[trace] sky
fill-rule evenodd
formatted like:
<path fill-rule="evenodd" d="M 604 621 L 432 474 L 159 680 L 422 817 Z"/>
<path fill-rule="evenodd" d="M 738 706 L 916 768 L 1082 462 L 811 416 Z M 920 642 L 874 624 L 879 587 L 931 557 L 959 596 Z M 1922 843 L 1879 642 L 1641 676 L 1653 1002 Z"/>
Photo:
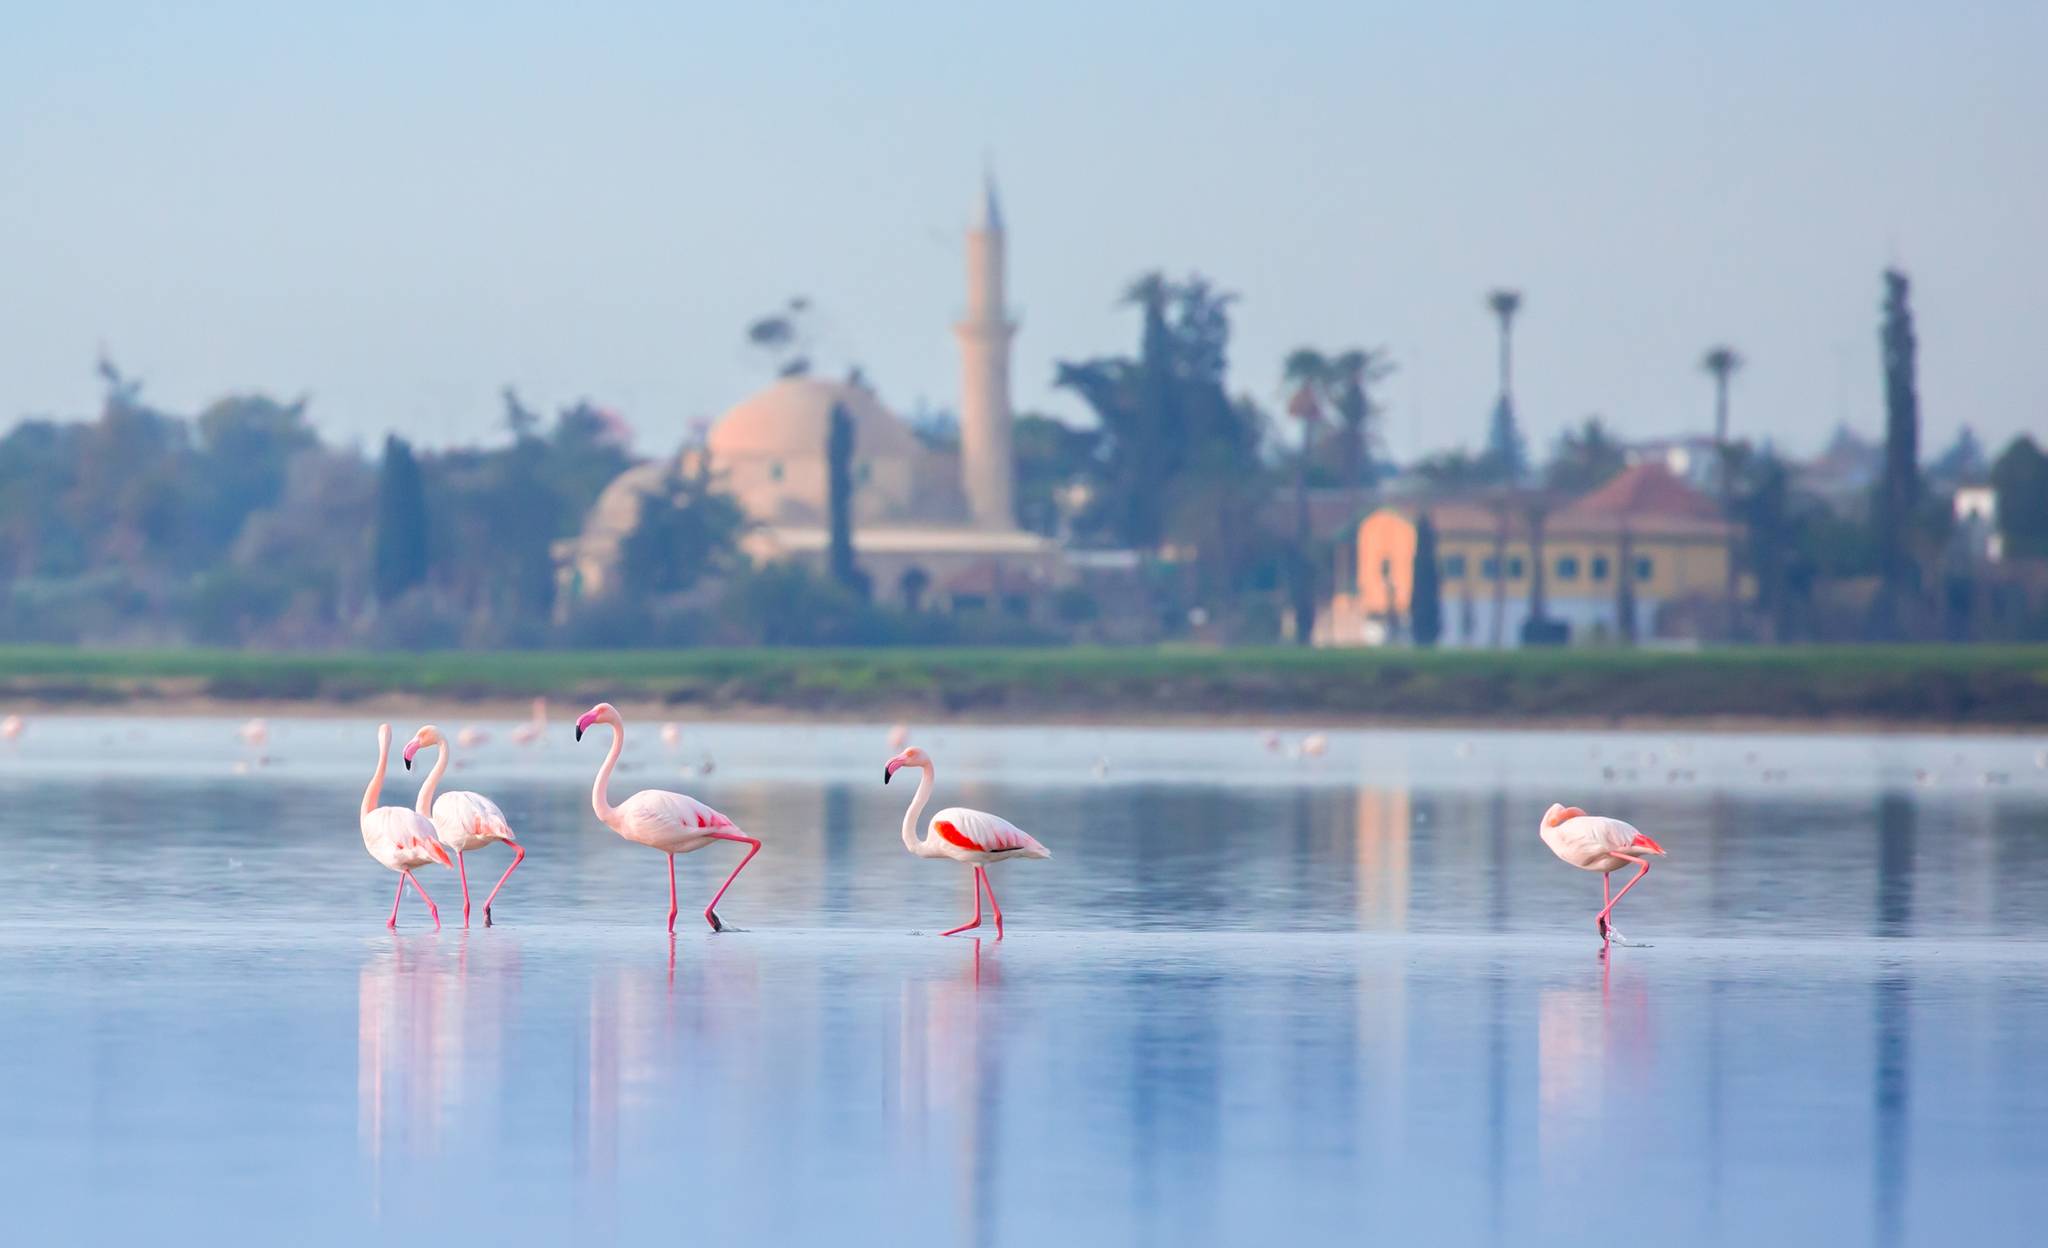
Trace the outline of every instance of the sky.
<path fill-rule="evenodd" d="M 1842 420 L 1874 436 L 1883 426 L 1877 331 L 1883 267 L 1909 271 L 1920 335 L 1923 443 L 1938 449 L 1965 423 L 1992 445 L 2048 424 L 2048 5 L 2032 2 L 1425 4 L 1176 2 L 608 4 L 71 3 L 18 7 L 0 44 L 0 421 L 93 413 L 102 347 L 164 409 L 190 411 L 225 393 L 305 394 L 329 438 L 369 443 L 394 430 L 431 446 L 501 437 L 501 386 L 549 408 L 585 397 L 623 413 L 648 452 L 668 448 L 769 379 L 742 329 L 795 293 L 812 299 L 820 370 L 858 366 L 897 411 L 956 403 L 963 233 L 985 164 L 996 173 L 1009 226 L 1016 406 L 1085 422 L 1085 406 L 1051 386 L 1054 362 L 1134 350 L 1138 325 L 1117 295 L 1141 271 L 1198 272 L 1237 294 L 1232 388 L 1275 404 L 1282 356 L 1297 346 L 1386 348 L 1398 369 L 1380 392 L 1394 454 L 1481 441 L 1496 382 L 1487 289 L 1517 287 L 1516 405 L 1537 447 L 1592 413 L 1636 439 L 1707 429 L 1712 406 L 1699 355 L 1725 341 L 1747 359 L 1733 394 L 1734 430 L 1806 453 Z"/>

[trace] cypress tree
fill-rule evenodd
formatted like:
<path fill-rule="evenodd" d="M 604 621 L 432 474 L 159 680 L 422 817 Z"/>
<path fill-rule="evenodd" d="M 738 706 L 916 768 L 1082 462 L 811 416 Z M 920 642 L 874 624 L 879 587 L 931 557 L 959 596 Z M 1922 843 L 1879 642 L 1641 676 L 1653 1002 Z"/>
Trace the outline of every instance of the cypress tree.
<path fill-rule="evenodd" d="M 855 428 L 850 414 L 842 403 L 835 403 L 831 411 L 827 445 L 829 522 L 830 526 L 829 573 L 834 580 L 854 593 L 866 596 L 867 583 L 856 563 L 852 539 L 851 509 L 853 488 L 853 463 L 855 451 Z"/>
<path fill-rule="evenodd" d="M 1416 544 L 1413 563 L 1409 612 L 1411 637 L 1418 647 L 1432 647 L 1439 641 L 1442 631 L 1442 603 L 1436 537 L 1433 524 L 1426 513 L 1419 517 L 1416 526 Z"/>
<path fill-rule="evenodd" d="M 1884 637 L 1902 634 L 1904 599 L 1913 591 L 1915 579 L 1909 547 L 1910 531 L 1919 502 L 1918 443 L 1919 421 L 1916 368 L 1916 336 L 1909 301 L 1909 278 L 1894 268 L 1884 272 L 1886 290 L 1880 336 L 1883 360 L 1886 425 L 1884 472 L 1876 508 L 1883 581 L 1878 606 L 1877 632 Z"/>
<path fill-rule="evenodd" d="M 373 558 L 374 589 L 379 603 L 389 603 L 425 581 L 427 570 L 427 518 L 423 479 L 410 445 L 393 435 L 387 437 L 380 469 Z"/>

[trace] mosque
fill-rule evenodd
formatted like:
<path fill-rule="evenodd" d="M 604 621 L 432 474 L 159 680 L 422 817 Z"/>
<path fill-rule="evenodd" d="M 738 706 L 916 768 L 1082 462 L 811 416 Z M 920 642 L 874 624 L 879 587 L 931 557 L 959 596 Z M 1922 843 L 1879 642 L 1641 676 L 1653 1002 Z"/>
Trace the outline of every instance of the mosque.
<path fill-rule="evenodd" d="M 993 182 L 987 182 L 967 233 L 967 301 L 965 317 L 954 328 L 962 358 L 959 450 L 931 449 L 864 384 L 787 376 L 732 407 L 710 427 L 703 446 L 628 470 L 604 489 L 578 537 L 556 545 L 562 606 L 620 592 L 624 544 L 637 527 L 644 504 L 707 465 L 722 490 L 736 499 L 752 523 L 742 546 L 756 562 L 798 561 L 823 571 L 829 544 L 827 441 L 833 408 L 843 406 L 855 426 L 852 544 L 878 601 L 948 610 L 998 610 L 1022 617 L 1038 616 L 1070 572 L 1060 544 L 1016 526 L 1009 351 L 1017 327 L 1006 312 L 1004 227 Z"/>

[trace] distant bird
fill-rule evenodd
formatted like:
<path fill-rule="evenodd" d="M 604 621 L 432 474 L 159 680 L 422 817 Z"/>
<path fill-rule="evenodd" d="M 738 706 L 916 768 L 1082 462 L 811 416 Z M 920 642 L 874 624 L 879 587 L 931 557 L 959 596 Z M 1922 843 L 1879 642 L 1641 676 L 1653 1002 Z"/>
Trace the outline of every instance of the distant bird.
<path fill-rule="evenodd" d="M 615 808 L 607 798 L 608 782 L 623 750 L 623 720 L 610 703 L 600 703 L 580 717 L 575 730 L 578 742 L 589 728 L 600 723 L 613 727 L 614 741 L 592 784 L 592 807 L 598 818 L 624 839 L 655 848 L 668 855 L 671 901 L 667 927 L 673 933 L 678 910 L 674 855 L 701 850 L 715 841 L 730 841 L 748 845 L 747 853 L 721 886 L 703 913 L 713 932 L 727 930 L 714 909 L 733 881 L 761 848 L 761 841 L 742 832 L 729 818 L 687 795 L 659 790 L 643 790 Z"/>
<path fill-rule="evenodd" d="M 682 736 L 680 725 L 672 721 L 663 723 L 660 730 L 661 739 L 666 746 L 672 749 L 677 748 L 681 742 Z"/>
<path fill-rule="evenodd" d="M 1261 734 L 1261 739 L 1265 749 L 1270 753 L 1279 753 L 1283 747 L 1283 739 L 1281 733 L 1276 730 L 1267 730 Z"/>
<path fill-rule="evenodd" d="M 267 743 L 269 736 L 269 728 L 266 720 L 260 717 L 248 719 L 238 728 L 238 736 L 247 745 L 260 748 Z"/>
<path fill-rule="evenodd" d="M 0 738 L 10 741 L 17 740 L 22 734 L 26 726 L 26 722 L 20 714 L 10 714 L 0 720 Z"/>
<path fill-rule="evenodd" d="M 910 733 L 908 725 L 899 723 L 891 728 L 887 738 L 887 746 L 892 750 L 901 750 L 907 745 Z"/>
<path fill-rule="evenodd" d="M 1661 845 L 1624 821 L 1588 814 L 1580 808 L 1553 804 L 1544 815 L 1540 830 L 1541 839 L 1566 864 L 1603 874 L 1603 907 L 1596 917 L 1596 924 L 1603 941 L 1623 939 L 1611 924 L 1612 907 L 1650 871 L 1646 855 L 1665 856 Z M 1628 864 L 1634 864 L 1641 869 L 1619 892 L 1609 896 L 1611 873 Z"/>
<path fill-rule="evenodd" d="M 1320 757 L 1325 754 L 1327 747 L 1327 739 L 1323 734 L 1317 733 L 1304 738 L 1301 744 L 1301 751 L 1304 756 L 1311 757 Z"/>
<path fill-rule="evenodd" d="M 415 805 L 416 812 L 431 819 L 439 843 L 456 852 L 456 863 L 461 882 L 465 926 L 470 914 L 471 904 L 466 876 L 466 853 L 501 841 L 513 850 L 514 859 L 487 898 L 483 911 L 486 926 L 492 925 L 492 905 L 501 887 L 526 856 L 500 808 L 489 798 L 471 791 L 452 791 L 435 796 L 438 785 L 450 764 L 452 752 L 439 728 L 429 725 L 421 727 L 403 750 L 402 758 L 409 771 L 419 750 L 438 747 L 441 753 L 420 788 Z"/>
<path fill-rule="evenodd" d="M 444 866 L 452 865 L 446 849 L 436 840 L 434 824 L 412 808 L 377 805 L 386 774 L 392 733 L 389 723 L 378 725 L 379 758 L 361 804 L 360 823 L 365 848 L 379 863 L 399 873 L 398 889 L 387 927 L 395 928 L 399 906 L 402 901 L 406 884 L 410 882 L 428 908 L 437 929 L 439 925 L 438 908 L 412 874 L 415 869 L 436 862 Z"/>
<path fill-rule="evenodd" d="M 933 815 L 923 840 L 917 838 L 917 823 L 934 787 L 934 766 L 927 752 L 914 746 L 898 754 L 885 765 L 885 784 L 904 766 L 921 768 L 922 777 L 902 823 L 902 838 L 908 851 L 923 858 L 947 858 L 973 866 L 974 919 L 940 934 L 948 936 L 979 927 L 982 919 L 981 894 L 985 888 L 994 916 L 998 940 L 1003 936 L 1003 917 L 985 868 L 993 864 L 1019 858 L 1048 859 L 1052 853 L 1024 831 L 998 816 L 966 808 L 945 808 Z"/>
<path fill-rule="evenodd" d="M 466 749 L 480 746 L 490 741 L 490 734 L 485 730 L 475 726 L 465 726 L 458 731 L 455 739 L 457 744 Z"/>
<path fill-rule="evenodd" d="M 545 737 L 547 714 L 547 699 L 538 697 L 532 700 L 530 719 L 514 728 L 509 735 L 514 744 L 524 747 L 537 743 Z"/>
<path fill-rule="evenodd" d="M 1092 770 L 1096 779 L 1101 780 L 1107 779 L 1110 772 L 1110 765 L 1108 759 L 1100 755 L 1094 762 Z"/>

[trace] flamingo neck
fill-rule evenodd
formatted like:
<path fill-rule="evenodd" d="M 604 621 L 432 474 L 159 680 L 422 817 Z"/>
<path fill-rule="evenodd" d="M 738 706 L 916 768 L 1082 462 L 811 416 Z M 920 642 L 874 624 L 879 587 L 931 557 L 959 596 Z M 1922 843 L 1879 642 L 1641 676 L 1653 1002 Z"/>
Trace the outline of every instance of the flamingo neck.
<path fill-rule="evenodd" d="M 390 738 L 389 729 L 379 733 L 378 756 L 374 772 L 366 789 L 361 806 L 361 815 L 368 816 L 377 806 L 387 769 Z"/>
<path fill-rule="evenodd" d="M 450 748 L 444 740 L 438 747 L 436 761 L 420 788 L 416 801 L 415 808 L 420 815 L 431 818 L 432 805 L 438 785 L 450 762 Z"/>
<path fill-rule="evenodd" d="M 932 856 L 928 851 L 926 842 L 918 839 L 918 823 L 922 813 L 930 798 L 934 783 L 934 768 L 932 764 L 926 763 L 921 766 L 921 779 L 902 823 L 902 839 L 907 849 L 917 856 Z"/>
<path fill-rule="evenodd" d="M 613 740 L 609 750 L 594 780 L 591 799 L 594 812 L 599 819 L 608 826 L 613 826 L 617 811 L 609 802 L 607 794 L 609 780 L 623 750 L 623 723 L 612 723 Z"/>

